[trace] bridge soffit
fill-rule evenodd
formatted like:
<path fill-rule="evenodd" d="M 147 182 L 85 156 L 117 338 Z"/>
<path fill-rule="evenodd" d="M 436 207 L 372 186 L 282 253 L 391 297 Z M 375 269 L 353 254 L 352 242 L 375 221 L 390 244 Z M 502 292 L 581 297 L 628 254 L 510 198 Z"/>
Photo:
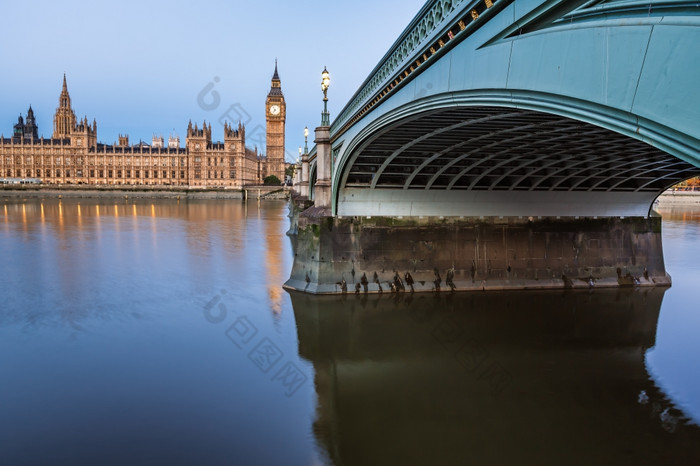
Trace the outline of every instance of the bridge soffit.
<path fill-rule="evenodd" d="M 594 124 L 558 115 L 520 108 L 488 107 L 472 107 L 443 108 L 443 115 L 434 109 L 421 119 L 413 115 L 406 125 L 394 121 L 389 130 L 367 135 L 361 143 L 347 143 L 335 175 L 337 190 L 346 187 L 425 189 L 591 191 L 643 191 L 658 190 L 700 172 L 698 168 L 645 142 Z M 456 111 L 466 112 L 465 115 L 455 115 Z"/>

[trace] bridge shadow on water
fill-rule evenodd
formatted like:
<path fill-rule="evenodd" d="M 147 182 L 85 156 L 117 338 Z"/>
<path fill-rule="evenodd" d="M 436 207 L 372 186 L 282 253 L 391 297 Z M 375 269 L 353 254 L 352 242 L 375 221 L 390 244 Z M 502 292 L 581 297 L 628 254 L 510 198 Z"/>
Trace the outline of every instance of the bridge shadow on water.
<path fill-rule="evenodd" d="M 700 459 L 700 428 L 690 422 L 655 385 L 645 367 L 645 352 L 655 344 L 656 329 L 665 288 L 553 292 L 534 292 L 319 296 L 290 292 L 296 318 L 300 356 L 314 364 L 317 405 L 313 429 L 317 444 L 333 464 L 594 464 L 697 464 Z"/>

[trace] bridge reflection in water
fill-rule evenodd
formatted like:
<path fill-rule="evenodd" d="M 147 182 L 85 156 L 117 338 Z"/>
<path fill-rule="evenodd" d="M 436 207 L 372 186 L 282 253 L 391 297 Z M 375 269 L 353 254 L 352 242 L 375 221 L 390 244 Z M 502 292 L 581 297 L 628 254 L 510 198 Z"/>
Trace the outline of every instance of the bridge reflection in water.
<path fill-rule="evenodd" d="M 675 459 L 686 465 L 700 461 L 700 432 L 653 383 L 645 367 L 645 351 L 655 345 L 656 326 L 665 289 L 627 289 L 612 290 L 541 292 L 319 296 L 291 292 L 298 333 L 300 355 L 314 365 L 317 408 L 313 431 L 319 446 L 333 464 L 523 464 L 659 464 L 662 460 Z"/>

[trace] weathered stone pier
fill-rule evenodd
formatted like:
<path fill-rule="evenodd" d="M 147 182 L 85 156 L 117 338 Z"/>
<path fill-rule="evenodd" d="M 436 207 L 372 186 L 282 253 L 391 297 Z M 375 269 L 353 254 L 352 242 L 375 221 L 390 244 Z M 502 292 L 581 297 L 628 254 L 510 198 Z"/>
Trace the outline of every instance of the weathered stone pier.
<path fill-rule="evenodd" d="M 601 218 L 597 219 L 424 217 L 397 218 L 385 217 L 345 217 L 315 216 L 313 208 L 294 217 L 297 235 L 294 266 L 285 287 L 312 293 L 361 293 L 527 289 L 583 288 L 630 286 L 668 286 L 671 282 L 664 267 L 661 239 L 661 219 L 657 216 L 646 218 Z"/>

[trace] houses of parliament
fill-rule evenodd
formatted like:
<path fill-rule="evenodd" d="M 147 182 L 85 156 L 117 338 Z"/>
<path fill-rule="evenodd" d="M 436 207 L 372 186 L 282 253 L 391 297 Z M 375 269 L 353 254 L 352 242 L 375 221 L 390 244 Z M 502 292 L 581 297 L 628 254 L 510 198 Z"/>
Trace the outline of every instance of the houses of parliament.
<path fill-rule="evenodd" d="M 31 105 L 24 119 L 21 114 L 10 138 L 0 137 L 0 178 L 38 179 L 47 184 L 128 185 L 151 185 L 199 187 L 239 188 L 249 185 L 261 184 L 266 176 L 273 175 L 284 181 L 285 167 L 284 154 L 286 106 L 276 65 L 266 101 L 266 155 L 246 147 L 245 128 L 240 122 L 237 126 L 224 122 L 224 142 L 212 142 L 212 126 L 204 122 L 201 127 L 190 122 L 187 128 L 185 147 L 180 147 L 179 137 L 170 137 L 165 145 L 163 138 L 154 137 L 151 145 L 141 143 L 130 146 L 128 136 L 120 135 L 118 144 L 107 145 L 97 141 L 97 121 L 88 122 L 87 117 L 77 121 L 72 106 L 65 75 L 57 109 L 54 116 L 53 134 L 51 138 L 39 137 L 33 109 Z"/>

